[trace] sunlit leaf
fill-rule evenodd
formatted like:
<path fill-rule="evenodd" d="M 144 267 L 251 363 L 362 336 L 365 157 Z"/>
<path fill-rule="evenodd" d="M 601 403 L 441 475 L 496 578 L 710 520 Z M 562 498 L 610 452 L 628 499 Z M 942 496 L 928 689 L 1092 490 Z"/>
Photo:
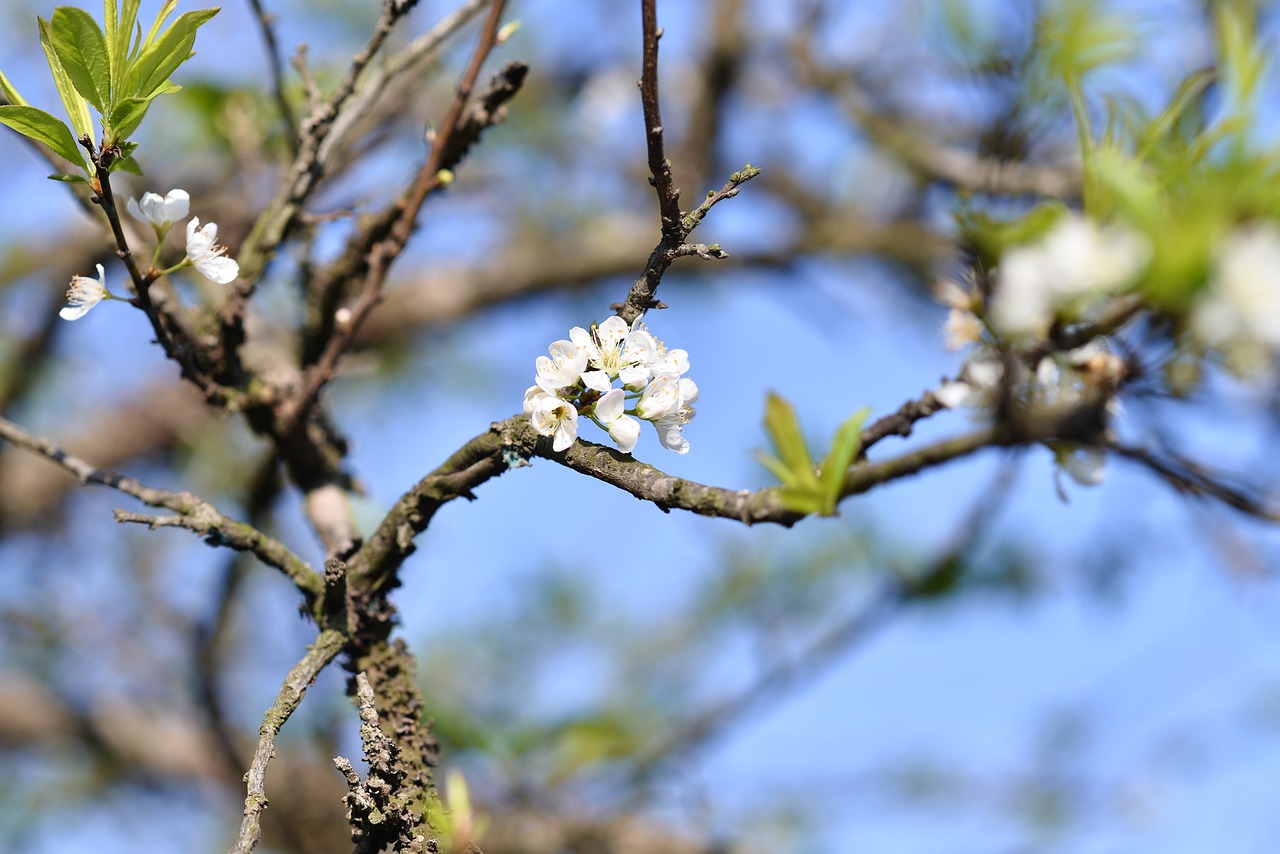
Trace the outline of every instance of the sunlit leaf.
<path fill-rule="evenodd" d="M 74 163 L 83 163 L 84 159 L 74 137 L 65 123 L 59 119 L 37 108 L 25 105 L 0 106 L 0 122 L 29 138 L 45 144 L 61 156 Z"/>
<path fill-rule="evenodd" d="M 39 38 L 47 59 L 57 89 L 77 137 L 93 137 L 92 122 L 85 99 L 79 94 L 65 70 L 54 48 L 49 22 L 38 18 Z"/>
<path fill-rule="evenodd" d="M 104 34 L 93 17 L 83 10 L 75 7 L 58 7 L 54 12 L 49 26 L 53 47 L 65 71 L 78 93 L 105 115 L 110 109 L 110 72 Z"/>
<path fill-rule="evenodd" d="M 184 13 L 157 39 L 145 46 L 130 71 L 126 89 L 128 94 L 143 98 L 149 98 L 158 95 L 171 74 L 192 55 L 197 28 L 215 15 L 219 10 L 215 8 Z"/>
<path fill-rule="evenodd" d="M 862 427 L 870 413 L 870 408 L 863 408 L 847 419 L 837 430 L 830 450 L 820 466 L 821 472 L 820 478 L 823 490 L 822 515 L 834 515 L 846 473 L 861 449 L 861 435 Z"/>

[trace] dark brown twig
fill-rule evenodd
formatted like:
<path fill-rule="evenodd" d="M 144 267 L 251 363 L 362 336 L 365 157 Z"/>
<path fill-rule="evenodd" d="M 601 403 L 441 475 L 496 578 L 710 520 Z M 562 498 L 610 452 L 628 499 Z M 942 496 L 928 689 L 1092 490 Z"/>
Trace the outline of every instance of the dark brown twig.
<path fill-rule="evenodd" d="M 663 238 L 668 244 L 677 244 L 683 240 L 683 235 L 678 236 L 680 225 L 679 191 L 674 185 L 670 163 L 665 154 L 663 128 L 660 107 L 658 73 L 658 43 L 663 33 L 657 24 L 656 0 L 641 0 L 643 53 L 640 87 L 645 125 L 648 166 L 658 198 Z"/>
<path fill-rule="evenodd" d="M 371 256 L 361 292 L 346 322 L 339 326 L 315 363 L 307 372 L 299 390 L 290 402 L 282 419 L 281 435 L 288 435 L 302 425 L 323 388 L 335 375 L 339 361 L 350 347 L 364 322 L 380 301 L 390 267 L 407 246 L 420 211 L 428 196 L 452 180 L 446 169 L 455 162 L 446 158 L 460 156 L 467 146 L 455 144 L 455 135 L 467 135 L 469 127 L 477 135 L 482 128 L 467 122 L 466 106 L 485 60 L 496 44 L 505 2 L 498 0 L 491 7 L 469 65 L 462 77 L 430 153 L 409 190 L 389 211 L 390 217 L 385 237 L 371 247 Z M 496 78 L 494 88 L 500 93 L 483 105 L 491 121 L 501 120 L 500 105 L 518 90 L 524 76 L 524 66 L 508 66 L 507 73 Z"/>
<path fill-rule="evenodd" d="M 298 146 L 296 122 L 292 106 L 286 96 L 281 57 L 274 29 L 275 17 L 267 12 L 263 6 L 261 0 L 249 0 L 262 35 L 269 65 L 274 93 L 283 126 L 285 140 L 292 154 L 296 155 Z"/>
<path fill-rule="evenodd" d="M 1250 490 L 1225 483 L 1220 476 L 1207 471 L 1197 463 L 1168 452 L 1158 453 L 1148 448 L 1114 441 L 1103 445 L 1108 450 L 1142 465 L 1157 475 L 1180 493 L 1200 498 L 1213 498 L 1251 517 L 1270 522 L 1280 521 L 1280 508 L 1270 505 L 1264 497 Z"/>

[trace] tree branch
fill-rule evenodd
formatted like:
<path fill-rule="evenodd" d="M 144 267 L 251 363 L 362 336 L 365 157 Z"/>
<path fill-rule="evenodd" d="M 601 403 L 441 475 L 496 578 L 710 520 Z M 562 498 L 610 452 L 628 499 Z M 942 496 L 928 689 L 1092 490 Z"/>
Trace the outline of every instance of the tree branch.
<path fill-rule="evenodd" d="M 232 854 L 250 854 L 256 847 L 261 837 L 261 813 L 268 805 L 265 789 L 266 767 L 273 755 L 276 737 L 285 723 L 301 702 L 307 689 L 322 670 L 341 652 L 346 641 L 346 634 L 330 629 L 322 631 L 305 655 L 290 671 L 286 677 L 273 703 L 264 716 L 257 748 L 246 777 L 247 789 L 243 819 L 236 844 L 230 849 Z"/>
<path fill-rule="evenodd" d="M 126 522 L 142 521 L 153 526 L 180 526 L 202 535 L 207 543 L 252 553 L 264 563 L 282 571 L 303 594 L 309 606 L 318 600 L 323 588 L 321 577 L 283 544 L 252 527 L 222 514 L 210 503 L 194 494 L 147 487 L 135 480 L 112 472 L 97 469 L 91 464 L 62 450 L 48 440 L 34 436 L 6 419 L 0 417 L 0 436 L 11 443 L 44 457 L 74 475 L 84 484 L 93 483 L 111 487 L 150 506 L 176 511 L 177 517 L 140 516 L 117 511 L 117 521 Z"/>

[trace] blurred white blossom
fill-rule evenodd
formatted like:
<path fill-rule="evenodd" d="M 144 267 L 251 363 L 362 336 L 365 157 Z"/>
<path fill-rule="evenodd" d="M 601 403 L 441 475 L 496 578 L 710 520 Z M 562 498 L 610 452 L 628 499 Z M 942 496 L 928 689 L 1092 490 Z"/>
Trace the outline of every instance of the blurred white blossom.
<path fill-rule="evenodd" d="M 1192 310 L 1190 324 L 1193 333 L 1202 343 L 1223 351 L 1233 369 L 1242 374 L 1261 373 L 1270 369 L 1274 352 L 1280 345 L 1280 230 L 1275 223 L 1253 224 L 1239 228 L 1224 241 L 1204 295 Z"/>
<path fill-rule="evenodd" d="M 1101 226 L 1080 214 L 1070 213 L 1060 218 L 1038 243 L 1008 250 L 996 270 L 989 315 L 994 327 L 1012 339 L 1043 337 L 1062 309 L 1073 303 L 1123 292 L 1141 275 L 1151 256 L 1151 246 L 1145 237 L 1120 226 Z"/>

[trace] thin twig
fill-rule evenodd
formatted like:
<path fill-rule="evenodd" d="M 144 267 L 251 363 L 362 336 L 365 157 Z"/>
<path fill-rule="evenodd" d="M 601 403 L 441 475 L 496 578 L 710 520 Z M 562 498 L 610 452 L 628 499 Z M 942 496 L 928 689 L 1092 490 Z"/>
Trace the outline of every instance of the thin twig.
<path fill-rule="evenodd" d="M 1272 505 L 1262 496 L 1248 489 L 1231 485 L 1223 481 L 1219 475 L 1207 471 L 1195 462 L 1168 452 L 1160 454 L 1148 448 L 1114 441 L 1102 446 L 1119 455 L 1142 465 L 1159 476 L 1180 493 L 1197 497 L 1213 498 L 1245 514 L 1261 520 L 1272 522 L 1280 521 L 1280 509 Z"/>
<path fill-rule="evenodd" d="M 254 554 L 261 561 L 282 571 L 305 596 L 308 604 L 315 602 L 323 591 L 323 582 L 319 575 L 284 545 L 247 524 L 223 515 L 210 503 L 194 494 L 147 487 L 135 480 L 115 473 L 98 469 L 91 464 L 66 452 L 48 440 L 31 434 L 4 418 L 0 418 L 0 436 L 11 443 L 44 457 L 74 475 L 84 484 L 92 483 L 111 487 L 150 506 L 174 511 L 178 517 L 132 517 L 136 514 L 123 513 L 120 521 L 143 521 L 154 526 L 175 525 L 200 533 L 207 542 Z"/>
<path fill-rule="evenodd" d="M 284 239 L 300 215 L 303 205 L 318 185 L 325 172 L 319 159 L 320 147 L 355 90 L 360 75 L 385 44 L 396 24 L 411 10 L 415 2 L 396 1 L 383 3 L 383 11 L 364 47 L 355 55 L 343 78 L 328 99 L 313 110 L 301 123 L 296 156 L 287 176 L 273 200 L 259 216 L 249 236 L 242 243 L 238 258 L 242 274 L 232 289 L 228 312 L 224 315 L 224 323 L 234 319 L 243 309 L 243 304 L 252 294 L 267 258 Z"/>
<path fill-rule="evenodd" d="M 658 73 L 658 43 L 663 33 L 657 24 L 656 0 L 641 0 L 643 53 L 640 87 L 645 125 L 648 166 L 658 198 L 663 238 L 670 244 L 677 244 L 683 240 L 683 235 L 677 237 L 680 227 L 679 191 L 674 185 L 670 163 L 665 154 L 664 145 L 664 129 L 661 118 Z"/>
<path fill-rule="evenodd" d="M 407 245 L 419 213 L 428 196 L 448 183 L 445 171 L 450 157 L 457 156 L 454 137 L 464 131 L 467 104 L 483 64 L 495 45 L 505 5 L 504 0 L 497 0 L 491 7 L 467 69 L 463 74 L 430 153 L 407 193 L 390 209 L 394 214 L 385 238 L 374 246 L 360 296 L 352 307 L 350 317 L 336 330 L 314 365 L 308 370 L 298 392 L 292 399 L 282 420 L 281 435 L 287 435 L 300 428 L 323 388 L 335 374 L 340 360 L 350 347 L 364 322 L 380 301 L 390 267 Z M 493 87 L 504 92 L 503 100 L 517 91 L 525 73 L 521 65 L 514 82 L 496 77 Z M 499 101 L 487 115 L 496 118 Z"/>
<path fill-rule="evenodd" d="M 274 753 L 275 739 L 285 723 L 301 702 L 307 689 L 319 674 L 342 650 L 346 642 L 345 634 L 335 630 L 326 630 L 321 632 L 302 659 L 290 670 L 270 708 L 265 713 L 260 730 L 260 736 L 250 768 L 246 775 L 247 791 L 243 818 L 237 842 L 230 850 L 232 854 L 250 854 L 256 847 L 261 837 L 261 813 L 268 805 L 265 789 L 266 767 Z"/>
<path fill-rule="evenodd" d="M 285 139 L 290 148 L 290 153 L 296 155 L 298 145 L 296 123 L 292 107 L 286 96 L 281 57 L 274 30 L 275 17 L 265 10 L 260 0 L 249 0 L 263 38 L 272 79 L 273 89 L 284 130 Z"/>
<path fill-rule="evenodd" d="M 735 197 L 741 185 L 759 175 L 760 169 L 747 164 L 743 169 L 731 174 L 728 181 L 718 190 L 708 192 L 702 203 L 693 211 L 678 219 L 675 231 L 668 237 L 664 221 L 664 235 L 652 252 L 641 275 L 634 282 L 624 302 L 611 306 L 623 320 L 630 324 L 647 310 L 660 306 L 656 299 L 656 293 L 662 277 L 675 259 L 689 253 L 682 251 L 688 236 L 702 221 L 711 208 L 720 202 Z M 719 249 L 722 255 L 728 255 Z"/>

